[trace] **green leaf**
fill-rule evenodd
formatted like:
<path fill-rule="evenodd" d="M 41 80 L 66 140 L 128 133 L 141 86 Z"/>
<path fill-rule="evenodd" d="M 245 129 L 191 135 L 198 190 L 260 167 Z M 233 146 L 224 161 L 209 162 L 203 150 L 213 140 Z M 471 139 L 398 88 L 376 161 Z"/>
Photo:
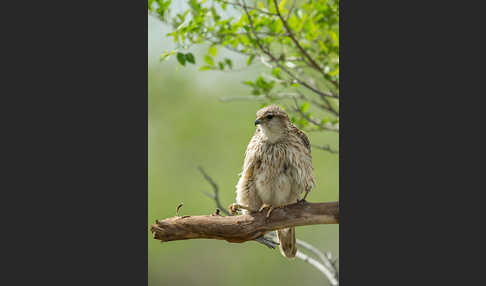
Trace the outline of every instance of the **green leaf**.
<path fill-rule="evenodd" d="M 302 103 L 301 110 L 304 114 L 305 113 L 308 111 L 310 103 L 309 105 L 309 102 L 305 102 L 303 105 Z"/>
<path fill-rule="evenodd" d="M 206 65 L 201 67 L 200 66 L 199 71 L 211 70 L 213 68 L 210 66 Z"/>
<path fill-rule="evenodd" d="M 277 67 L 273 69 L 272 70 L 272 75 L 275 77 L 280 79 L 280 73 L 281 69 Z"/>
<path fill-rule="evenodd" d="M 243 84 L 248 85 L 252 87 L 253 87 L 257 86 L 251 81 L 246 81 L 242 82 Z"/>
<path fill-rule="evenodd" d="M 197 12 L 199 12 L 201 8 L 201 5 L 196 1 L 198 0 L 190 0 L 189 3 L 190 7 L 194 9 Z"/>
<path fill-rule="evenodd" d="M 220 61 L 219 63 L 218 61 L 219 68 L 220 70 L 224 70 L 224 63 Z"/>
<path fill-rule="evenodd" d="M 211 11 L 212 15 L 215 20 L 215 21 L 219 21 L 221 18 L 217 13 L 216 9 L 213 7 L 215 6 L 211 7 Z"/>
<path fill-rule="evenodd" d="M 231 59 L 227 58 L 224 59 L 226 60 L 224 60 L 227 66 L 231 69 L 232 69 L 232 63 Z"/>
<path fill-rule="evenodd" d="M 204 55 L 204 60 L 208 65 L 213 66 L 214 66 L 214 61 L 212 57 L 208 55 L 206 55 L 205 57 Z"/>
<path fill-rule="evenodd" d="M 283 8 L 284 9 L 286 2 L 286 0 L 282 0 L 278 6 L 280 12 L 282 12 Z"/>
<path fill-rule="evenodd" d="M 214 58 L 217 54 L 217 47 L 215 45 L 211 45 L 208 51 L 209 55 L 210 53 Z"/>
<path fill-rule="evenodd" d="M 255 56 L 256 55 L 252 54 L 248 57 L 246 65 L 247 64 L 248 66 L 251 65 L 251 64 L 253 61 L 255 57 Z"/>
<path fill-rule="evenodd" d="M 325 118 L 321 120 L 321 125 L 324 125 L 330 121 L 330 119 L 329 118 Z"/>
<path fill-rule="evenodd" d="M 191 53 L 187 53 L 186 55 L 185 53 L 185 58 L 187 62 L 194 64 L 195 64 L 195 58 L 193 54 Z"/>
<path fill-rule="evenodd" d="M 149 11 L 153 11 L 152 5 L 155 0 L 148 0 L 148 9 Z"/>
<path fill-rule="evenodd" d="M 165 52 L 161 54 L 160 59 L 160 61 L 164 61 L 164 60 L 168 59 L 168 57 L 176 53 L 176 51 L 165 51 Z"/>
<path fill-rule="evenodd" d="M 258 86 L 260 88 L 264 88 L 266 84 L 266 83 L 262 76 L 259 76 L 256 81 L 255 84 L 256 82 L 256 86 Z"/>
<path fill-rule="evenodd" d="M 182 53 L 177 53 L 177 59 L 180 64 L 184 66 L 185 66 L 186 60 L 185 55 Z"/>

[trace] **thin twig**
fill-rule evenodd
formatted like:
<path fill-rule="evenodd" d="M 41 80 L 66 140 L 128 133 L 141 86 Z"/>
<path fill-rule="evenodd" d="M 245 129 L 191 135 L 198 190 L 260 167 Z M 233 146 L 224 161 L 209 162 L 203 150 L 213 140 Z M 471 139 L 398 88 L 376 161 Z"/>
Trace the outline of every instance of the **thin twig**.
<path fill-rule="evenodd" d="M 316 126 L 317 127 L 321 130 L 325 130 L 330 131 L 339 132 L 339 129 L 331 128 L 327 127 L 323 125 L 311 118 L 299 108 L 298 103 L 296 98 L 294 98 L 295 108 L 292 109 L 296 112 L 297 112 L 309 122 Z"/>
<path fill-rule="evenodd" d="M 304 241 L 297 239 L 296 240 L 296 244 L 306 249 L 311 252 L 322 261 L 324 265 L 320 265 L 320 267 L 318 267 L 319 261 L 314 261 L 316 262 L 312 265 L 320 270 L 321 270 L 321 267 L 325 268 L 329 271 L 323 272 L 329 279 L 329 280 L 333 279 L 337 281 L 338 279 L 338 271 L 336 267 L 333 262 L 331 262 L 327 256 L 323 254 L 320 250 L 308 243 Z M 273 237 L 276 237 L 275 231 L 269 234 Z M 305 261 L 302 257 L 297 257 Z M 330 275 L 329 277 L 328 274 Z"/>
<path fill-rule="evenodd" d="M 312 265 L 324 274 L 328 279 L 332 286 L 333 285 L 339 285 L 338 281 L 336 279 L 333 274 L 329 270 L 316 260 L 297 250 L 296 257 Z"/>
<path fill-rule="evenodd" d="M 288 15 L 287 15 L 285 20 L 287 21 L 290 17 L 292 13 L 294 8 L 295 8 L 296 0 L 293 0 L 292 3 L 291 7 L 289 11 Z"/>
<path fill-rule="evenodd" d="M 301 92 L 297 90 L 298 91 L 296 91 L 301 99 L 308 101 L 312 103 L 318 107 L 322 109 L 326 110 L 332 113 L 337 116 L 339 116 L 339 114 L 332 106 L 327 98 L 322 96 L 320 98 L 327 104 L 325 105 L 321 104 L 311 99 L 306 96 Z"/>
<path fill-rule="evenodd" d="M 219 199 L 219 190 L 218 186 L 214 181 L 205 171 L 201 166 L 198 166 L 199 171 L 201 172 L 204 177 L 211 185 L 213 189 L 214 195 L 211 195 L 207 193 L 203 193 L 206 195 L 215 200 L 217 206 L 221 211 L 227 215 L 231 215 L 230 214 L 226 208 L 222 206 L 222 205 Z"/>
<path fill-rule="evenodd" d="M 330 271 L 334 276 L 337 280 L 338 271 L 334 264 L 330 261 L 328 257 L 321 252 L 321 251 L 310 244 L 301 240 L 297 239 L 296 240 L 297 245 L 301 246 L 315 254 L 324 264 Z"/>
<path fill-rule="evenodd" d="M 328 108 L 328 110 L 335 114 L 337 116 L 339 116 L 339 112 L 333 108 L 333 107 L 328 99 L 324 96 L 320 96 L 321 99 L 327 104 Z"/>
<path fill-rule="evenodd" d="M 176 211 L 176 216 L 180 216 L 179 213 L 180 208 L 184 205 L 183 204 L 182 202 L 177 206 Z"/>
<path fill-rule="evenodd" d="M 333 154 L 338 154 L 339 152 L 339 151 L 332 149 L 331 149 L 330 145 L 321 146 L 317 145 L 311 145 L 312 147 L 325 151 L 327 151 Z"/>

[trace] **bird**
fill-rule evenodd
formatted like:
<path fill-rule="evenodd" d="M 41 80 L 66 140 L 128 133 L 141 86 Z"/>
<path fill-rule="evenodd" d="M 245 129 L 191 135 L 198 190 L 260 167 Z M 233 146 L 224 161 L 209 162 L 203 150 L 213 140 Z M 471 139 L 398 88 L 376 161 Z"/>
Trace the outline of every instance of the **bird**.
<path fill-rule="evenodd" d="M 277 105 L 269 105 L 257 111 L 255 123 L 256 130 L 247 147 L 242 171 L 236 186 L 236 203 L 230 204 L 229 209 L 232 214 L 236 214 L 240 209 L 243 214 L 254 212 L 261 212 L 268 207 L 267 218 L 271 215 L 273 209 L 297 202 L 304 202 L 308 194 L 315 185 L 310 143 L 308 137 L 291 122 L 286 112 Z M 295 258 L 297 250 L 296 246 L 295 227 L 277 230 L 280 251 L 285 258 Z M 304 192 L 304 197 L 299 199 Z"/>

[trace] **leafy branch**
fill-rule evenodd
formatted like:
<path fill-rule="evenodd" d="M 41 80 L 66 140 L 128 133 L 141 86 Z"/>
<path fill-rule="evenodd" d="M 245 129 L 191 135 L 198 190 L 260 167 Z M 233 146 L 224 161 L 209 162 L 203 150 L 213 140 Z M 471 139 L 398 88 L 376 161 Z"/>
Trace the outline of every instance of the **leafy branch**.
<path fill-rule="evenodd" d="M 289 97 L 280 95 L 290 88 L 299 94 L 298 99 L 312 105 L 312 109 L 321 110 L 328 113 L 331 117 L 328 122 L 337 122 L 339 118 L 339 24 L 338 0 L 298 2 L 294 0 L 290 5 L 284 0 L 253 1 L 252 5 L 243 0 L 226 1 L 222 0 L 188 0 L 189 9 L 176 13 L 169 13 L 171 0 L 150 0 L 149 9 L 151 13 L 157 15 L 160 20 L 170 25 L 175 29 L 167 36 L 172 37 L 178 48 L 172 51 L 165 51 L 160 58 L 165 60 L 174 55 L 181 66 L 202 62 L 201 70 L 241 71 L 244 67 L 234 67 L 231 56 L 222 58 L 218 53 L 218 49 L 224 49 L 247 57 L 246 66 L 254 64 L 254 59 L 259 59 L 262 64 L 271 70 L 271 80 L 267 81 L 264 89 L 252 87 L 251 94 L 265 104 L 278 102 Z M 337 128 L 330 127 L 321 120 L 316 120 L 307 114 L 291 108 L 289 109 L 299 126 L 311 125 L 316 128 L 308 131 L 325 131 L 338 132 Z M 209 44 L 206 54 L 202 56 L 201 61 L 189 51 L 193 45 L 201 45 Z M 234 10 L 230 13 L 225 13 L 229 7 Z M 284 92 L 274 92 L 278 88 L 282 88 Z M 245 99 L 241 96 L 234 100 Z"/>

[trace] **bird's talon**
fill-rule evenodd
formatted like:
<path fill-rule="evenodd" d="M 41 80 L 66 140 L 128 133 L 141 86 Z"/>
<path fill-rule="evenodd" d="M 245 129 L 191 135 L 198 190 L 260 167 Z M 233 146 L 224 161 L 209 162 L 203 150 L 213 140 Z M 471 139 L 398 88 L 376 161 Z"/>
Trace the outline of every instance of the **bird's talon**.
<path fill-rule="evenodd" d="M 267 204 L 264 204 L 260 207 L 259 212 L 262 212 L 265 208 L 269 207 L 273 207 L 272 206 Z"/>
<path fill-rule="evenodd" d="M 232 215 L 236 214 L 239 208 L 238 209 L 238 204 L 234 203 L 232 204 L 228 207 L 228 208 L 231 215 Z"/>
<path fill-rule="evenodd" d="M 271 205 L 267 213 L 266 217 L 269 218 L 272 211 L 273 211 L 274 207 L 272 206 Z"/>
<path fill-rule="evenodd" d="M 245 210 L 250 210 L 249 207 L 235 203 L 231 204 L 228 208 L 228 209 L 231 215 L 235 215 L 236 214 L 238 210 L 247 209 Z"/>

